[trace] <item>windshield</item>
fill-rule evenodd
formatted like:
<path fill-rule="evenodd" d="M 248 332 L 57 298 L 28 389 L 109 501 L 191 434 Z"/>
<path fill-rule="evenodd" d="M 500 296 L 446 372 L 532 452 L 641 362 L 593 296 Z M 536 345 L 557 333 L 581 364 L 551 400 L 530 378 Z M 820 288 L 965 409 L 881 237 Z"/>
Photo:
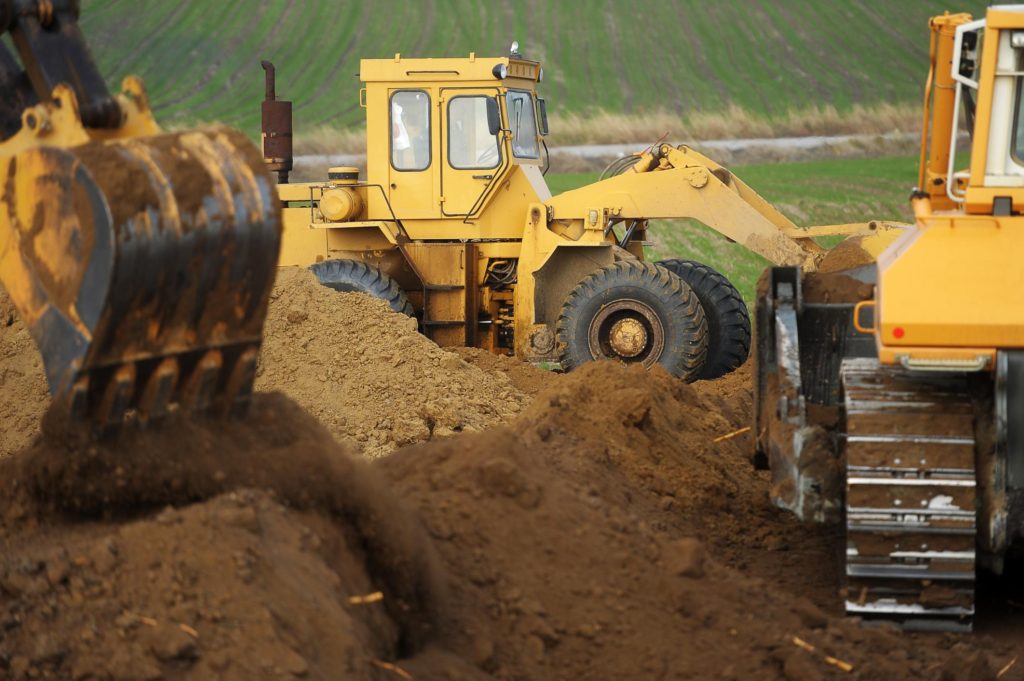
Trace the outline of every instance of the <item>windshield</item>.
<path fill-rule="evenodd" d="M 510 128 L 512 132 L 512 148 L 515 156 L 525 158 L 539 158 L 539 152 L 536 123 L 534 115 L 534 107 L 531 95 L 527 92 L 517 91 L 509 91 L 506 96 L 506 102 Z"/>

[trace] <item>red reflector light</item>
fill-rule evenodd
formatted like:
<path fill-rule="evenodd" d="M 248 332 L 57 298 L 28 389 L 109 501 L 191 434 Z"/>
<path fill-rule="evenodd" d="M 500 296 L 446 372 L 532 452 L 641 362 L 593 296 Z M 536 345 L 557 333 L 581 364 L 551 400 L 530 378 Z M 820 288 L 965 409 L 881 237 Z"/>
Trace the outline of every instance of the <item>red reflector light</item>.
<path fill-rule="evenodd" d="M 905 333 L 904 329 L 901 327 L 895 327 L 893 330 L 893 338 L 900 339 L 904 337 Z"/>

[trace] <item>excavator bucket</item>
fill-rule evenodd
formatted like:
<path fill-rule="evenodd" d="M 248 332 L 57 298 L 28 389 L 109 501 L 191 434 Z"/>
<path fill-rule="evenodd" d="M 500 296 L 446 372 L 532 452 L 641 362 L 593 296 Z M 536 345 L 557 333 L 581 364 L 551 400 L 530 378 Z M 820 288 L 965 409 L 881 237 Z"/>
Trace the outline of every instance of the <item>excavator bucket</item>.
<path fill-rule="evenodd" d="M 229 411 L 245 402 L 251 390 L 280 239 L 280 210 L 260 153 L 241 133 L 223 127 L 204 130 L 91 143 L 69 148 L 43 146 L 27 149 L 0 162 L 0 276 L 40 349 L 53 398 L 66 404 L 72 415 L 103 427 L 123 421 L 131 413 L 144 422 L 175 409 Z"/>
<path fill-rule="evenodd" d="M 145 422 L 173 411 L 230 413 L 244 406 L 251 390 L 280 241 L 280 205 L 260 152 L 239 132 L 220 127 L 170 134 L 162 133 L 152 116 L 142 82 L 128 76 L 122 94 L 113 97 L 96 67 L 78 25 L 80 3 L 75 0 L 0 0 L 0 33 L 9 33 L 21 63 L 0 42 L 0 277 L 41 352 L 52 395 L 74 418 L 94 423 L 100 431 L 129 419 Z"/>

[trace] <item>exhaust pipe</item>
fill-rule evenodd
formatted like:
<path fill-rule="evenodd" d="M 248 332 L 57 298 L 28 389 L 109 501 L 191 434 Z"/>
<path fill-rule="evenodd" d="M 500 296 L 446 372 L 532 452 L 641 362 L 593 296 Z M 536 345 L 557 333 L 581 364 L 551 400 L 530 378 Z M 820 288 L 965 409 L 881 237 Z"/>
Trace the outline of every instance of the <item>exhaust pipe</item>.
<path fill-rule="evenodd" d="M 271 61 L 263 60 L 261 65 L 265 72 L 265 99 L 262 103 L 262 145 L 265 165 L 270 171 L 277 172 L 279 185 L 288 183 L 288 176 L 293 167 L 292 132 L 292 101 L 277 100 L 275 84 L 275 68 Z"/>

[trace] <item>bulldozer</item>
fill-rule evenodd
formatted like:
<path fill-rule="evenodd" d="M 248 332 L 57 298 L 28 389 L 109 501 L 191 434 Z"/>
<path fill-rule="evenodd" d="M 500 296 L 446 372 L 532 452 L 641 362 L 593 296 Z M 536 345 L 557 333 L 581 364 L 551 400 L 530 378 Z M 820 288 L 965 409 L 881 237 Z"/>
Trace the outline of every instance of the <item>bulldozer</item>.
<path fill-rule="evenodd" d="M 231 415 L 244 410 L 251 392 L 280 241 L 280 209 L 260 152 L 241 132 L 222 127 L 164 134 L 154 120 L 142 82 L 129 75 L 119 96 L 112 96 L 97 68 L 79 26 L 78 0 L 0 0 L 0 32 L 8 34 L 17 54 L 0 45 L 0 279 L 39 348 L 55 406 L 98 436 L 131 422 L 144 425 L 172 413 Z"/>
<path fill-rule="evenodd" d="M 910 198 L 916 222 L 880 254 L 875 263 L 834 274 L 813 273 L 797 267 L 773 267 L 761 281 L 756 307 L 756 462 L 771 469 L 773 502 L 810 522 L 840 522 L 845 528 L 845 609 L 851 615 L 914 629 L 971 630 L 975 611 L 975 585 L 979 568 L 1001 573 L 1011 551 L 1024 545 L 1024 296 L 1020 264 L 1024 256 L 1024 6 L 991 6 L 983 19 L 948 13 L 930 20 L 930 68 L 925 85 L 919 178 Z M 957 142 L 965 127 L 971 141 L 967 169 L 956 170 Z"/>
<path fill-rule="evenodd" d="M 899 233 L 898 226 L 885 222 L 800 228 L 730 171 L 690 147 L 658 143 L 617 161 L 600 181 L 553 197 L 546 183 L 548 118 L 546 100 L 537 94 L 545 71 L 513 44 L 508 56 L 488 57 L 362 59 L 359 102 L 366 111 L 366 177 L 353 167 L 330 168 L 326 181 L 291 183 L 291 102 L 278 99 L 274 66 L 266 61 L 266 98 L 262 104 L 264 160 L 278 174 L 284 229 L 279 265 L 309 267 L 323 285 L 342 291 L 360 291 L 382 299 L 395 311 L 418 317 L 421 331 L 440 345 L 477 347 L 534 363 L 554 363 L 567 370 L 598 358 L 662 367 L 685 380 L 718 378 L 739 367 L 748 357 L 751 335 L 747 306 L 731 281 L 705 264 L 691 260 L 644 261 L 652 220 L 696 220 L 775 263 L 815 270 L 827 251 L 814 240 L 827 235 L 855 236 L 861 250 L 874 256 Z"/>

